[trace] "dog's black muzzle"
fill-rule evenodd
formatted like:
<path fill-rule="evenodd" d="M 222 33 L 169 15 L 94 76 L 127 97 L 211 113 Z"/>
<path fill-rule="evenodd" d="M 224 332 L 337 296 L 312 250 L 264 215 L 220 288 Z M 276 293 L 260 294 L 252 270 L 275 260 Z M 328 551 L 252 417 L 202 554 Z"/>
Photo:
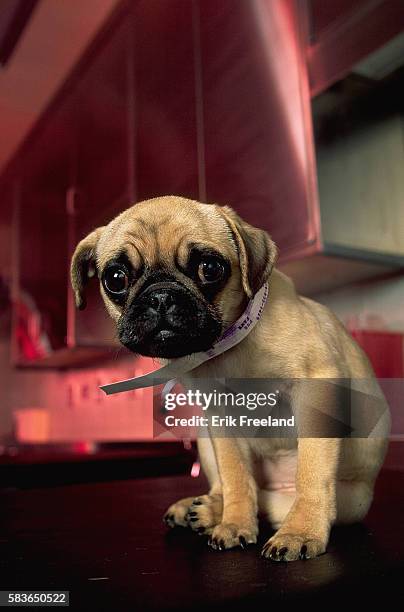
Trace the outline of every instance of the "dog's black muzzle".
<path fill-rule="evenodd" d="M 179 357 L 210 348 L 221 333 L 222 327 L 220 319 L 211 306 L 204 301 L 177 280 L 147 283 L 135 297 L 126 307 L 118 325 L 119 338 L 122 344 L 134 352 L 147 356 L 167 358 Z"/>

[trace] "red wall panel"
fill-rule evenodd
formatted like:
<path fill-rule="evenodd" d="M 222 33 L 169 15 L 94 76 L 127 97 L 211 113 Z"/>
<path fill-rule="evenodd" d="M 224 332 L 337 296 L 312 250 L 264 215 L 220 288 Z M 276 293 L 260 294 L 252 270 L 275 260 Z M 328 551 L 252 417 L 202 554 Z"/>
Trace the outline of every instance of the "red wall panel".
<path fill-rule="evenodd" d="M 351 333 L 358 343 L 364 350 L 367 354 L 372 364 L 378 378 L 399 378 L 404 375 L 403 342 L 403 335 L 398 333 L 375 331 L 356 330 Z"/>

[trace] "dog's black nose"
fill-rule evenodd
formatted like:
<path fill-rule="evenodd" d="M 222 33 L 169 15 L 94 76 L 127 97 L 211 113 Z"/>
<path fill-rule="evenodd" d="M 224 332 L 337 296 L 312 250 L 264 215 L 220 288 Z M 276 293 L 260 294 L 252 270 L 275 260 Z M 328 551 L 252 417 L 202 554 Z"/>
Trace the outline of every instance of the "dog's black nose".
<path fill-rule="evenodd" d="M 166 312 L 174 303 L 174 297 L 172 291 L 168 290 L 161 290 L 151 293 L 147 297 L 147 301 L 150 307 L 154 309 L 157 312 Z"/>

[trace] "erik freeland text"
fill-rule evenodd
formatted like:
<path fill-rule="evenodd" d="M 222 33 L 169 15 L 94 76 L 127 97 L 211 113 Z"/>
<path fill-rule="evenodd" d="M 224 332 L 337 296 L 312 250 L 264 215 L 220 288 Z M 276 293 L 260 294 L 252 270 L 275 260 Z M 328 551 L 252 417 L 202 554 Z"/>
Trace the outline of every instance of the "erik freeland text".
<path fill-rule="evenodd" d="M 190 417 L 174 417 L 174 415 L 167 415 L 164 420 L 167 427 L 252 427 L 294 427 L 295 423 L 295 417 L 283 418 L 274 418 L 270 415 L 262 418 L 256 418 L 245 415 L 240 415 L 236 416 L 228 415 L 222 417 L 218 415 L 212 415 L 208 417 L 198 415 L 194 415 Z"/>

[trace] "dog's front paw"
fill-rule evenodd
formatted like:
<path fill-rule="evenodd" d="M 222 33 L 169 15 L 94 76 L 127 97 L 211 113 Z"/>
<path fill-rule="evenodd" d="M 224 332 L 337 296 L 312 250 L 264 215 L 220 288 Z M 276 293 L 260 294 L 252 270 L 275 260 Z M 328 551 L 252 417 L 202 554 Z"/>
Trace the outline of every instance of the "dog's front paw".
<path fill-rule="evenodd" d="M 220 551 L 236 547 L 245 548 L 248 544 L 256 544 L 258 531 L 257 527 L 241 527 L 234 523 L 219 523 L 213 530 L 208 544 L 215 550 L 220 550 Z"/>
<path fill-rule="evenodd" d="M 281 533 L 277 532 L 274 536 L 267 541 L 262 550 L 261 556 L 276 561 L 292 561 L 300 559 L 307 559 L 315 557 L 325 552 L 327 543 L 318 537 L 305 534 Z"/>
<path fill-rule="evenodd" d="M 202 535 L 211 535 L 214 527 L 220 523 L 222 517 L 223 503 L 223 496 L 219 494 L 210 495 L 206 494 L 198 497 L 194 499 L 185 517 L 186 520 L 191 529 Z"/>

